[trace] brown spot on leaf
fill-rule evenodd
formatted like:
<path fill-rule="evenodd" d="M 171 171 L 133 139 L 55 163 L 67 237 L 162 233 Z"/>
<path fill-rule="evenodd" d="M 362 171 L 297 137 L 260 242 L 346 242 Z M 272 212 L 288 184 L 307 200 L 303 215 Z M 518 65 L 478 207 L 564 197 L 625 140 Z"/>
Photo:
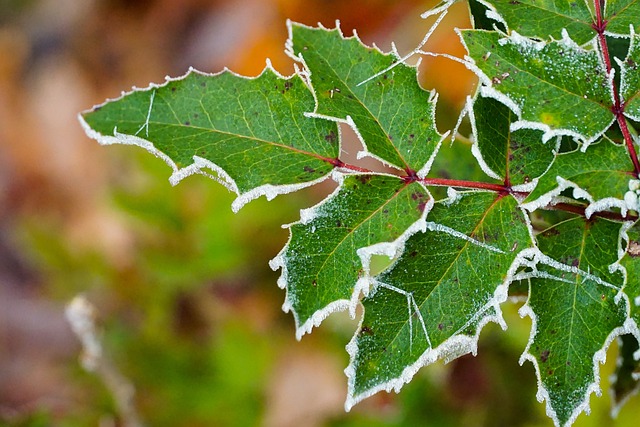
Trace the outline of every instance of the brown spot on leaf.
<path fill-rule="evenodd" d="M 540 353 L 540 358 L 541 362 L 546 363 L 549 357 L 550 351 L 548 350 L 546 350 Z"/>

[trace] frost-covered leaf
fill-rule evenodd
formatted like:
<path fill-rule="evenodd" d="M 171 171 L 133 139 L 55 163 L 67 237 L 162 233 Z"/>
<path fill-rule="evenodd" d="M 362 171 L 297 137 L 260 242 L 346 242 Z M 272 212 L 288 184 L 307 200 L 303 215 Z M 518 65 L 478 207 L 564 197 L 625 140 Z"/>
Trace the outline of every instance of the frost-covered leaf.
<path fill-rule="evenodd" d="M 434 123 L 435 101 L 433 94 L 425 91 L 418 84 L 416 69 L 401 62 L 396 54 L 384 54 L 376 48 L 365 47 L 357 37 L 344 38 L 339 28 L 331 30 L 292 24 L 290 28 L 291 38 L 289 47 L 293 56 L 301 60 L 308 70 L 317 101 L 317 105 L 314 114 L 348 122 L 356 129 L 362 140 L 367 154 L 404 170 L 419 171 L 422 177 L 426 173 L 441 140 Z"/>
<path fill-rule="evenodd" d="M 394 255 L 400 244 L 393 241 L 406 239 L 406 235 L 424 227 L 424 216 L 432 202 L 427 190 L 419 182 L 407 183 L 402 179 L 388 175 L 354 175 L 341 178 L 341 184 L 334 194 L 318 205 L 301 213 L 301 221 L 290 226 L 290 240 L 283 250 L 271 263 L 272 268 L 283 268 L 279 284 L 287 290 L 284 308 L 293 312 L 299 337 L 308 332 L 332 312 L 355 306 L 360 289 L 355 285 L 363 274 L 363 260 L 367 260 L 373 252 Z M 375 248 L 362 249 L 377 244 Z"/>
<path fill-rule="evenodd" d="M 520 362 L 528 360 L 534 363 L 539 380 L 538 400 L 547 400 L 547 413 L 558 426 L 571 425 L 580 413 L 588 410 L 588 400 L 592 392 L 600 393 L 599 364 L 604 362 L 608 346 L 615 337 L 623 333 L 627 316 L 627 301 L 620 293 L 624 278 L 619 271 L 613 271 L 608 268 L 618 260 L 617 245 L 621 224 L 601 219 L 588 221 L 581 217 L 576 217 L 554 226 L 537 236 L 540 251 L 555 261 L 547 261 L 538 265 L 530 280 L 529 298 L 520 315 L 532 317 L 532 330 L 530 340 Z"/>
<path fill-rule="evenodd" d="M 586 152 L 576 151 L 559 154 L 546 174 L 541 177 L 536 187 L 527 198 L 524 205 L 528 210 L 546 206 L 557 196 L 566 189 L 573 188 L 573 197 L 584 199 L 591 204 L 587 211 L 589 215 L 594 212 L 617 206 L 626 212 L 624 197 L 629 188 L 629 180 L 633 178 L 631 174 L 632 166 L 625 147 L 604 139 L 589 148 Z"/>
<path fill-rule="evenodd" d="M 624 255 L 620 261 L 620 265 L 626 273 L 626 285 L 624 290 L 630 301 L 630 317 L 640 329 L 640 236 L 640 228 L 637 224 L 624 232 L 624 237 L 623 248 L 626 248 Z M 635 330 L 636 338 L 640 340 L 640 330 Z M 640 353 L 637 354 L 640 358 Z"/>
<path fill-rule="evenodd" d="M 619 61 L 619 65 L 621 70 L 621 80 L 620 95 L 625 107 L 624 114 L 636 121 L 640 120 L 640 36 L 633 37 L 626 57 L 623 61 Z"/>
<path fill-rule="evenodd" d="M 511 273 L 510 269 L 518 253 L 532 244 L 525 216 L 512 197 L 486 192 L 460 193 L 455 201 L 437 202 L 428 215 L 427 231 L 410 237 L 400 258 L 386 271 L 374 278 L 374 287 L 368 297 L 363 299 L 364 314 L 358 331 L 348 346 L 352 361 L 346 371 L 349 378 L 349 395 L 347 407 L 380 390 L 398 389 L 411 378 L 419 368 L 440 358 L 450 359 L 476 350 L 477 338 L 484 324 L 490 321 L 503 323 L 499 306 L 507 297 L 507 288 Z"/>
<path fill-rule="evenodd" d="M 543 144 L 542 140 L 543 132 L 535 129 L 522 129 L 511 131 L 509 125 L 518 118 L 509 108 L 495 99 L 477 96 L 473 105 L 472 124 L 480 162 L 486 166 L 494 175 L 493 177 L 508 182 L 512 185 L 527 184 L 544 173 L 555 157 L 553 150 L 556 148 L 551 140 Z"/>
<path fill-rule="evenodd" d="M 591 1 L 580 0 L 570 1 L 544 0 L 489 0 L 485 3 L 491 4 L 506 23 L 509 30 L 513 30 L 527 37 L 533 37 L 545 40 L 562 38 L 561 31 L 565 28 L 571 37 L 579 44 L 585 43 L 596 36 L 596 32 L 591 26 L 594 21 Z"/>
<path fill-rule="evenodd" d="M 620 336 L 618 342 L 619 354 L 617 362 L 616 370 L 612 378 L 612 384 L 611 388 L 612 396 L 612 412 L 615 415 L 628 399 L 637 394 L 640 389 L 640 360 L 636 359 L 635 355 L 640 349 L 637 338 L 630 334 Z"/>
<path fill-rule="evenodd" d="M 172 184 L 193 173 L 202 173 L 206 167 L 217 173 L 225 185 L 240 196 L 233 205 L 236 210 L 250 200 L 264 194 L 269 198 L 312 184 L 325 177 L 334 168 L 333 161 L 339 154 L 339 135 L 336 123 L 304 117 L 304 113 L 313 109 L 314 99 L 307 86 L 298 76 L 282 77 L 268 67 L 255 79 L 244 78 L 228 72 L 212 75 L 191 72 L 182 78 L 171 80 L 160 86 L 153 85 L 146 90 L 136 90 L 84 113 L 81 117 L 88 135 L 105 144 L 121 143 L 142 146 L 163 159 L 173 168 Z"/>
<path fill-rule="evenodd" d="M 588 143 L 593 141 L 606 131 L 613 122 L 611 87 L 610 81 L 596 51 L 582 49 L 567 39 L 546 43 L 532 41 L 516 34 L 507 37 L 495 32 L 469 30 L 460 32 L 484 85 L 483 94 L 496 98 L 510 107 L 518 116 L 520 120 L 514 124 L 516 128 L 535 128 L 545 130 L 545 140 L 556 134 L 570 135 Z"/>

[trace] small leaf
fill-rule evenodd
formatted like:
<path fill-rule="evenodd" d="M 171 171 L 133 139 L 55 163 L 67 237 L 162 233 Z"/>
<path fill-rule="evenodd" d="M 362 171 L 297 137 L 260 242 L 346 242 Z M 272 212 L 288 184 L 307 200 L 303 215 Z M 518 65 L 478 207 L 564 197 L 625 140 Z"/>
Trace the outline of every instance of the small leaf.
<path fill-rule="evenodd" d="M 290 240 L 280 254 L 270 263 L 273 269 L 282 268 L 282 275 L 278 283 L 287 290 L 285 309 L 293 311 L 296 324 L 298 338 L 310 331 L 332 312 L 345 309 L 356 304 L 360 289 L 356 289 L 356 282 L 364 273 L 361 258 L 368 256 L 364 248 L 377 244 L 386 244 L 391 257 L 395 254 L 398 244 L 393 242 L 398 239 L 406 239 L 405 233 L 411 233 L 424 226 L 424 216 L 431 202 L 430 196 L 424 187 L 417 182 L 409 183 L 391 175 L 358 175 L 343 177 L 339 188 L 327 199 L 313 208 L 302 212 L 302 220 L 290 226 Z"/>
<path fill-rule="evenodd" d="M 559 134 L 570 135 L 587 143 L 594 141 L 607 130 L 614 120 L 612 111 L 611 84 L 596 51 L 582 49 L 566 39 L 548 43 L 536 42 L 514 34 L 507 38 L 495 32 L 468 30 L 460 32 L 485 87 L 482 93 L 495 98 L 509 106 L 518 116 L 517 128 L 533 128 L 545 130 L 545 140 Z"/>
<path fill-rule="evenodd" d="M 163 85 L 134 91 L 82 114 L 81 119 L 89 136 L 104 144 L 130 144 L 142 146 L 163 159 L 174 169 L 172 184 L 193 173 L 203 173 L 202 168 L 209 168 L 217 173 L 229 189 L 240 195 L 234 203 L 234 211 L 245 203 L 263 194 L 270 199 L 276 195 L 311 185 L 325 178 L 334 168 L 332 161 L 339 155 L 338 130 L 335 123 L 305 118 L 303 114 L 314 107 L 313 96 L 303 81 L 297 76 L 283 78 L 267 67 L 261 75 L 252 80 L 227 72 L 211 76 L 192 71 L 182 78 L 169 81 Z"/>
<path fill-rule="evenodd" d="M 438 202 L 428 214 L 427 232 L 415 234 L 408 239 L 402 256 L 386 271 L 375 278 L 374 287 L 369 296 L 363 299 L 364 313 L 359 330 L 347 347 L 352 360 L 346 371 L 349 378 L 348 407 L 380 390 L 397 390 L 413 376 L 419 368 L 440 358 L 451 359 L 476 350 L 477 338 L 484 324 L 491 321 L 503 324 L 499 304 L 506 300 L 512 264 L 520 251 L 532 245 L 525 215 L 518 208 L 516 200 L 511 197 L 485 192 L 459 193 L 456 201 Z"/>
<path fill-rule="evenodd" d="M 517 119 L 514 113 L 507 107 L 495 99 L 477 96 L 473 104 L 472 124 L 481 162 L 501 180 L 506 180 L 512 185 L 528 184 L 544 173 L 555 158 L 553 150 L 557 148 L 552 142 L 542 143 L 543 132 L 539 130 L 529 129 L 510 130 L 511 123 Z"/>
<path fill-rule="evenodd" d="M 574 197 L 584 199 L 593 206 L 588 207 L 588 214 L 616 206 L 626 211 L 624 196 L 628 190 L 629 180 L 633 178 L 631 173 L 632 165 L 625 147 L 604 139 L 597 144 L 593 144 L 586 152 L 576 151 L 559 154 L 546 174 L 540 178 L 536 187 L 525 200 L 524 207 L 531 210 L 546 206 L 557 196 L 569 188 L 574 188 Z"/>
<path fill-rule="evenodd" d="M 617 261 L 617 241 L 621 224 L 601 219 L 587 221 L 579 216 L 556 225 L 537 236 L 539 249 L 552 260 L 538 265 L 537 270 L 531 274 L 528 303 L 521 309 L 521 315 L 531 317 L 533 322 L 530 340 L 520 361 L 529 360 L 535 365 L 540 384 L 538 400 L 547 399 L 547 412 L 558 426 L 571 425 L 581 412 L 588 410 L 589 397 L 592 392 L 599 393 L 599 364 L 604 362 L 608 346 L 615 337 L 623 333 L 628 309 L 626 298 L 620 298 L 623 279 L 618 271 L 611 272 L 608 267 Z"/>
<path fill-rule="evenodd" d="M 317 105 L 314 114 L 352 123 L 365 145 L 365 153 L 403 170 L 420 171 L 421 176 L 425 175 L 439 145 L 442 136 L 436 130 L 434 119 L 435 101 L 433 95 L 423 90 L 418 84 L 416 68 L 402 63 L 397 55 L 383 53 L 377 49 L 364 46 L 357 37 L 344 38 L 339 29 L 330 30 L 291 24 L 291 54 L 300 59 L 308 69 L 317 100 Z"/>

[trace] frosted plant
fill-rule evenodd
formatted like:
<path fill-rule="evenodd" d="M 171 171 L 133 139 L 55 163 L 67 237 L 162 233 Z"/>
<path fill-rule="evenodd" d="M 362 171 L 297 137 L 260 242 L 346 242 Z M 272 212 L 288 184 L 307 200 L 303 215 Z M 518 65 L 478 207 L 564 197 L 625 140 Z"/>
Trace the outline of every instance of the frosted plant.
<path fill-rule="evenodd" d="M 476 160 L 477 174 L 451 167 L 440 177 L 434 163 L 454 164 L 448 140 L 459 133 L 437 130 L 434 117 L 438 94 L 420 88 L 416 67 L 407 64 L 408 56 L 443 55 L 427 51 L 428 37 L 454 1 L 444 2 L 423 16 L 435 20 L 423 42 L 407 56 L 366 46 L 355 36 L 345 36 L 339 28 L 310 27 L 290 22 L 286 50 L 297 66 L 293 76 L 281 76 L 268 64 L 260 76 L 250 79 L 226 71 L 211 75 L 191 70 L 185 76 L 127 93 L 79 115 L 87 134 L 101 143 L 139 145 L 164 160 L 173 168 L 172 185 L 196 172 L 210 176 L 238 195 L 232 206 L 235 211 L 261 195 L 271 198 L 333 179 L 339 187 L 318 205 L 302 210 L 299 221 L 289 225 L 290 240 L 269 265 L 282 273 L 277 283 L 286 291 L 284 310 L 293 314 L 298 339 L 310 332 L 334 311 L 363 309 L 359 326 L 347 347 L 349 355 L 347 409 L 380 390 L 399 390 L 422 366 L 476 352 L 480 331 L 491 321 L 507 329 L 500 310 L 514 282 L 527 283 L 529 295 L 519 314 L 532 318 L 531 336 L 520 361 L 533 363 L 538 379 L 538 400 L 546 402 L 547 413 L 556 426 L 570 426 L 582 412 L 588 412 L 591 393 L 600 394 L 600 366 L 612 341 L 620 339 L 620 361 L 613 388 L 615 410 L 639 389 L 640 289 L 639 163 L 634 139 L 640 119 L 639 36 L 640 6 L 636 0 L 555 2 L 534 0 L 468 0 L 474 29 L 457 31 L 469 54 L 455 59 L 477 74 L 480 83 L 463 110 L 472 128 L 470 151 Z M 384 173 L 342 160 L 339 122 L 351 126 L 363 143 L 358 158 L 369 157 L 396 171 Z M 371 272 L 372 255 L 389 256 L 392 264 L 378 275 Z"/>

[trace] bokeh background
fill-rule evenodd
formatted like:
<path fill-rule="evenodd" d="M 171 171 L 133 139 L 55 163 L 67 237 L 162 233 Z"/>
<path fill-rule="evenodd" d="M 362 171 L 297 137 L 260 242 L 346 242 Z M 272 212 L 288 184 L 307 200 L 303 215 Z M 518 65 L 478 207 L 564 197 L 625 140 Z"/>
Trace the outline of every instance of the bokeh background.
<path fill-rule="evenodd" d="M 310 25 L 320 22 L 332 28 L 338 18 L 346 35 L 355 28 L 364 42 L 389 50 L 392 39 L 403 54 L 417 45 L 430 25 L 418 16 L 432 5 L 429 0 L 0 0 L 0 426 L 132 426 L 137 423 L 155 426 L 550 426 L 542 405 L 535 401 L 535 376 L 531 363 L 521 367 L 516 363 L 526 344 L 531 322 L 515 313 L 522 302 L 506 304 L 507 333 L 490 324 L 481 335 L 479 355 L 424 368 L 399 395 L 380 393 L 345 414 L 346 378 L 342 371 L 349 361 L 344 348 L 357 324 L 345 315 L 334 315 L 310 335 L 296 342 L 292 317 L 280 311 L 284 296 L 267 264 L 286 242 L 289 233 L 279 225 L 298 220 L 298 210 L 322 199 L 333 188 L 328 184 L 268 203 L 261 198 L 234 215 L 229 207 L 234 196 L 214 182 L 197 175 L 172 188 L 167 181 L 170 171 L 163 162 L 133 147 L 100 147 L 84 135 L 76 119 L 77 113 L 131 88 L 184 74 L 190 65 L 212 73 L 226 67 L 250 77 L 260 73 L 268 56 L 283 75 L 292 73 L 292 61 L 283 54 L 287 18 Z M 79 361 L 81 347 L 64 318 L 65 305 L 79 293 L 93 305 L 106 361 L 135 390 L 129 413 L 117 404 L 119 396 L 103 377 L 84 371 Z M 424 59 L 420 76 L 424 88 L 439 90 L 438 121 L 441 131 L 451 128 L 464 101 L 475 84 L 473 76 L 452 60 Z M 604 397 L 593 400 L 593 414 L 579 417 L 578 426 L 637 426 L 640 400 L 636 395 L 614 422 L 609 417 L 608 379 L 615 362 L 615 345 L 603 370 Z M 465 5 L 457 5 L 427 46 L 431 51 L 465 54 L 451 28 L 470 26 Z M 472 173 L 466 146 L 454 158 L 445 158 L 435 167 L 455 169 L 456 176 Z M 345 150 L 358 151 L 352 132 L 344 128 Z"/>

